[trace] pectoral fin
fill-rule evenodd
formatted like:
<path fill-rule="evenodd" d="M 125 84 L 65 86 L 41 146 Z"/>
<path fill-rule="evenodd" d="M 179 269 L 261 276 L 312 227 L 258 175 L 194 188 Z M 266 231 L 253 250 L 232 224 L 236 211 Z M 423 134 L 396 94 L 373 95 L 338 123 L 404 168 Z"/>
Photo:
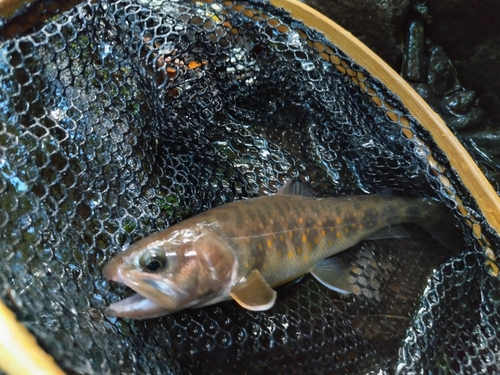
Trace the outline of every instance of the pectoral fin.
<path fill-rule="evenodd" d="M 241 306 L 249 310 L 256 311 L 261 311 L 270 309 L 275 303 L 277 293 L 266 282 L 258 270 L 253 270 L 244 282 L 239 283 L 232 288 L 229 295 Z"/>
<path fill-rule="evenodd" d="M 349 280 L 349 268 L 337 257 L 332 257 L 319 262 L 313 269 L 311 273 L 319 282 L 328 288 L 342 294 L 348 294 L 353 292 L 352 288 L 352 284 Z"/>

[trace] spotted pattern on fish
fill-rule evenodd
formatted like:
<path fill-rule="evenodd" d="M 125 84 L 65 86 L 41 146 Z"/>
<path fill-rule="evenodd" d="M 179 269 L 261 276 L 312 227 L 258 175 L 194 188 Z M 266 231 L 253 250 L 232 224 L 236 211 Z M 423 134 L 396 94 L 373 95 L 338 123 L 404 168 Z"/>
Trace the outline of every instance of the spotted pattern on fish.
<path fill-rule="evenodd" d="M 339 249 L 351 246 L 375 230 L 389 225 L 391 221 L 398 222 L 404 221 L 403 216 L 412 216 L 419 212 L 409 209 L 408 204 L 404 204 L 400 201 L 379 196 L 368 196 L 364 200 L 353 200 L 348 197 L 331 199 L 318 199 L 296 196 L 277 196 L 265 197 L 254 200 L 248 200 L 236 210 L 232 210 L 232 214 L 219 215 L 216 208 L 212 214 L 218 214 L 212 219 L 221 222 L 223 217 L 227 224 L 223 226 L 225 235 L 232 243 L 242 261 L 246 273 L 252 269 L 263 270 L 264 277 L 272 282 L 283 276 L 289 277 L 280 271 L 277 275 L 267 274 L 263 267 L 269 263 L 268 269 L 276 269 L 276 263 L 287 261 L 292 274 L 298 268 L 310 268 L 320 259 L 333 254 Z M 252 225 L 244 224 L 250 220 Z M 228 209 L 224 205 L 221 210 Z"/>

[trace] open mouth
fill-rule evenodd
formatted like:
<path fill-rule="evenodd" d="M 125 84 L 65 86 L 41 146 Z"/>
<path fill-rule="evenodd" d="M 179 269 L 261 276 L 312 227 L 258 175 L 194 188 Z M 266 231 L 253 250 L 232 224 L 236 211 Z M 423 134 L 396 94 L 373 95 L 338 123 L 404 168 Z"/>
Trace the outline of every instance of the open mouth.
<path fill-rule="evenodd" d="M 138 294 L 134 294 L 134 295 L 117 302 L 113 303 L 105 309 L 104 313 L 107 315 L 125 318 L 138 319 L 145 319 L 158 317 L 168 313 L 167 309 L 157 304 Z"/>
<path fill-rule="evenodd" d="M 133 295 L 110 305 L 105 309 L 104 313 L 109 316 L 136 319 L 145 319 L 159 317 L 167 314 L 168 310 L 164 307 L 153 302 L 141 295 L 137 293 Z M 124 284 L 130 287 L 133 285 L 128 285 L 127 279 L 122 277 L 119 266 L 114 262 L 110 262 L 103 268 L 103 274 L 107 279 Z"/>

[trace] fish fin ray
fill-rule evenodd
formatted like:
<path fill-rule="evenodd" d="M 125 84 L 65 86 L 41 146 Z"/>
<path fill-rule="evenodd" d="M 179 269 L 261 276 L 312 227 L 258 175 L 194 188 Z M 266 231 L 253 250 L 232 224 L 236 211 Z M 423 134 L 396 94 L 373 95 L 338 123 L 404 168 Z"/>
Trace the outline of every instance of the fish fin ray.
<path fill-rule="evenodd" d="M 281 195 L 296 195 L 309 197 L 313 197 L 313 193 L 310 186 L 296 179 L 291 179 L 286 182 L 277 193 Z"/>
<path fill-rule="evenodd" d="M 281 285 L 279 285 L 278 290 L 280 290 L 285 289 L 294 285 L 300 282 L 305 276 L 306 275 L 302 275 L 298 277 Z"/>
<path fill-rule="evenodd" d="M 427 205 L 427 215 L 424 215 L 413 223 L 420 226 L 430 234 L 448 250 L 450 254 L 455 254 L 463 250 L 465 245 L 462 228 L 459 225 L 457 220 L 444 204 L 428 200 L 423 200 Z"/>
<path fill-rule="evenodd" d="M 402 226 L 400 225 L 393 225 L 384 228 L 376 232 L 365 238 L 367 240 L 373 240 L 393 238 L 409 238 L 410 236 L 409 232 Z"/>
<path fill-rule="evenodd" d="M 349 294 L 353 292 L 353 286 L 349 279 L 350 270 L 340 258 L 336 257 L 330 257 L 316 264 L 311 273 L 319 282 L 328 288 L 339 293 L 345 294 Z"/>
<path fill-rule="evenodd" d="M 262 311 L 270 309 L 275 303 L 277 293 L 268 285 L 258 270 L 253 270 L 244 282 L 239 283 L 232 288 L 229 295 L 241 306 L 246 309 L 253 311 Z"/>

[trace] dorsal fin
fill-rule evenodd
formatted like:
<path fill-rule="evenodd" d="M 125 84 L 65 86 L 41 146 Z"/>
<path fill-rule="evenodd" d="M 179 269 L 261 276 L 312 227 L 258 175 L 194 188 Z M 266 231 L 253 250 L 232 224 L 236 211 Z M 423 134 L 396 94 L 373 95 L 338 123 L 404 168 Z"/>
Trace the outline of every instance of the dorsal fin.
<path fill-rule="evenodd" d="M 280 189 L 277 194 L 286 195 L 297 195 L 309 197 L 313 197 L 313 193 L 311 187 L 300 181 L 296 179 L 291 179 L 286 182 Z"/>

